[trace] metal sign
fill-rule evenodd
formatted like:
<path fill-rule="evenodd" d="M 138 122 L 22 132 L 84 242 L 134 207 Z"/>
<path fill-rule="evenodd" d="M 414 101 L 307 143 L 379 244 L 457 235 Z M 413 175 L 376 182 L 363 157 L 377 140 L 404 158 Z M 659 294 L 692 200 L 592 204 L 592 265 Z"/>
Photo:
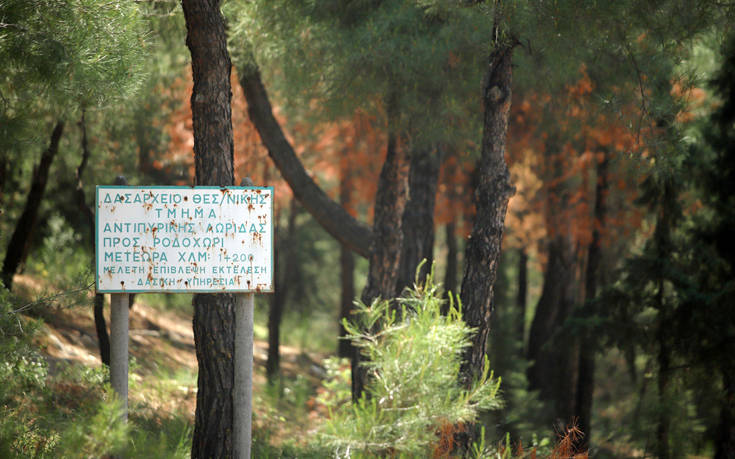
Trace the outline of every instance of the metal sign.
<path fill-rule="evenodd" d="M 98 186 L 96 190 L 96 277 L 97 291 L 102 293 L 174 292 L 273 292 L 273 187 L 138 187 Z"/>

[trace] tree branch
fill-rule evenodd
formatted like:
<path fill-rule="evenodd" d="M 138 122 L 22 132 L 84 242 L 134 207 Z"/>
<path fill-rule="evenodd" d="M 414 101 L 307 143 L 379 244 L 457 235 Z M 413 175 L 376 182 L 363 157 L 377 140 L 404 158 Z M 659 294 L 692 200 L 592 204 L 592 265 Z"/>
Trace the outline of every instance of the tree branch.
<path fill-rule="evenodd" d="M 273 114 L 266 90 L 262 82 L 259 70 L 254 67 L 243 70 L 240 83 L 248 103 L 248 113 L 272 159 L 287 182 L 298 200 L 329 234 L 356 253 L 364 257 L 368 258 L 373 237 L 371 229 L 365 224 L 355 219 L 319 187 L 307 173 L 284 134 Z"/>

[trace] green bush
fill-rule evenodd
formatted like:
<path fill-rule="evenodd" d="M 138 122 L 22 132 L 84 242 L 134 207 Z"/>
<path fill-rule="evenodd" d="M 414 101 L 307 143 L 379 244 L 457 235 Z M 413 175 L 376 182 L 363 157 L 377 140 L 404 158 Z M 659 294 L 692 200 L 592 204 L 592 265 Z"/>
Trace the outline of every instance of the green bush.
<path fill-rule="evenodd" d="M 92 368 L 77 364 L 57 365 L 54 374 L 50 374 L 46 363 L 32 339 L 39 327 L 39 321 L 23 316 L 17 312 L 18 306 L 8 290 L 0 283 L 0 385 L 0 458 L 89 458 L 104 457 L 111 454 L 122 454 L 128 457 L 188 457 L 191 431 L 190 422 L 181 416 L 165 417 L 148 416 L 144 418 L 132 416 L 128 424 L 121 422 L 119 403 L 107 382 L 109 378 L 106 367 Z"/>
<path fill-rule="evenodd" d="M 368 395 L 354 404 L 346 403 L 331 410 L 331 417 L 318 436 L 319 442 L 327 447 L 337 456 L 392 456 L 430 457 L 438 447 L 443 436 L 452 435 L 456 426 L 476 421 L 479 411 L 498 407 L 500 403 L 498 395 L 499 383 L 490 372 L 487 363 L 480 379 L 467 388 L 459 384 L 458 379 L 462 353 L 473 331 L 461 319 L 461 307 L 451 303 L 447 316 L 441 314 L 442 298 L 430 275 L 425 284 L 409 291 L 394 304 L 387 301 L 376 301 L 369 306 L 357 302 L 358 318 L 355 322 L 344 322 L 350 338 L 365 356 L 369 375 L 366 391 Z M 334 385 L 335 379 L 330 379 L 330 384 Z"/>

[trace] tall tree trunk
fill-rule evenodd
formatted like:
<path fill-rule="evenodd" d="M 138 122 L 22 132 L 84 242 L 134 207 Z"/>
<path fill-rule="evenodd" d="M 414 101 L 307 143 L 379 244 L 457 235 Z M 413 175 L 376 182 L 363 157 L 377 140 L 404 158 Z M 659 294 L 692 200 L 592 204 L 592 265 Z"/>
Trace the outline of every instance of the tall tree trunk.
<path fill-rule="evenodd" d="M 240 71 L 240 83 L 248 103 L 248 114 L 271 158 L 301 204 L 327 232 L 341 243 L 346 245 L 362 257 L 370 257 L 373 235 L 369 227 L 363 223 L 358 221 L 348 213 L 337 203 L 330 199 L 327 195 L 312 179 L 305 170 L 274 116 L 270 102 L 257 67 L 250 65 Z"/>
<path fill-rule="evenodd" d="M 340 247 L 340 266 L 341 288 L 340 311 L 338 329 L 339 336 L 338 345 L 338 357 L 350 358 L 355 350 L 350 341 L 345 338 L 347 334 L 342 321 L 344 319 L 350 320 L 355 298 L 354 273 L 354 257 L 352 251 L 343 245 Z"/>
<path fill-rule="evenodd" d="M 672 351 L 673 346 L 670 333 L 672 327 L 670 323 L 672 312 L 665 295 L 665 283 L 666 275 L 664 266 L 659 264 L 654 280 L 657 289 L 656 293 L 655 304 L 657 311 L 656 336 L 658 351 L 656 358 L 658 367 L 657 382 L 659 406 L 656 433 L 656 454 L 659 459 L 667 459 L 671 456 L 669 435 L 670 435 L 671 416 L 669 394 Z M 663 187 L 657 222 L 653 237 L 658 260 L 666 260 L 673 251 L 673 245 L 671 237 L 674 215 L 676 211 L 671 208 L 676 195 L 672 181 L 665 181 Z"/>
<path fill-rule="evenodd" d="M 10 290 L 12 286 L 13 278 L 23 258 L 23 254 L 27 253 L 31 240 L 31 236 L 35 227 L 39 210 L 47 183 L 50 167 L 57 153 L 64 126 L 64 122 L 58 121 L 53 129 L 50 140 L 49 147 L 43 152 L 39 163 L 34 169 L 31 186 L 24 209 L 16 225 L 7 249 L 2 271 L 2 279 L 6 288 Z"/>
<path fill-rule="evenodd" d="M 110 341 L 105 318 L 104 315 L 104 294 L 96 293 L 94 298 L 93 307 L 93 312 L 96 332 L 98 339 L 98 346 L 100 354 L 100 358 L 103 364 L 109 367 L 110 363 Z"/>
<path fill-rule="evenodd" d="M 727 364 L 721 369 L 723 384 L 723 388 L 724 402 L 720 409 L 720 416 L 715 447 L 715 459 L 735 459 L 735 373 L 732 364 Z"/>
<path fill-rule="evenodd" d="M 87 203 L 84 191 L 82 177 L 90 158 L 91 154 L 89 148 L 86 124 L 85 110 L 83 110 L 79 124 L 81 132 L 81 138 L 82 158 L 76 170 L 76 195 L 77 205 L 80 211 L 84 215 L 90 234 L 90 243 L 94 266 L 94 257 L 96 256 L 95 219 L 94 209 Z M 96 332 L 98 339 L 98 344 L 101 360 L 103 364 L 109 366 L 110 362 L 110 342 L 106 322 L 103 311 L 104 305 L 104 295 L 96 292 L 93 303 L 93 312 Z"/>
<path fill-rule="evenodd" d="M 575 289 L 574 252 L 570 235 L 556 235 L 548 245 L 548 260 L 544 277 L 544 283 L 541 296 L 537 304 L 536 311 L 531 327 L 528 346 L 528 359 L 533 362 L 528 371 L 530 389 L 539 390 L 541 400 L 552 402 L 553 418 L 560 422 L 562 427 L 572 420 L 574 396 L 576 385 L 576 376 L 575 372 L 577 357 L 569 355 L 570 350 L 574 348 L 572 340 L 560 336 L 559 331 L 573 309 Z"/>
<path fill-rule="evenodd" d="M 231 94 L 230 79 L 231 63 L 227 49 L 224 19 L 221 14 L 219 0 L 181 0 L 187 28 L 186 42 L 192 57 L 193 92 L 191 98 L 196 176 L 196 185 L 230 186 L 234 183 L 233 162 L 233 138 L 231 116 Z M 193 300 L 194 313 L 193 324 L 196 351 L 199 368 L 197 400 L 191 457 L 233 457 L 233 394 L 234 372 L 233 364 L 234 346 L 234 296 L 230 294 L 196 294 Z"/>
<path fill-rule="evenodd" d="M 433 151 L 415 150 L 411 152 L 409 176 L 409 198 L 406 204 L 402 220 L 403 238 L 402 250 L 396 290 L 396 294 L 400 295 L 404 288 L 412 286 L 416 278 L 418 265 L 422 260 L 426 260 L 419 274 L 419 282 L 423 282 L 424 278 L 431 268 L 433 261 L 434 229 L 434 213 L 437 184 L 439 178 L 440 152 L 437 148 Z"/>
<path fill-rule="evenodd" d="M 521 348 L 522 350 L 525 340 L 526 306 L 527 293 L 528 287 L 528 255 L 525 248 L 521 247 L 518 251 L 518 286 L 516 300 L 516 306 L 518 310 L 518 319 L 516 331 L 517 338 L 521 344 Z"/>
<path fill-rule="evenodd" d="M 670 380 L 670 353 L 666 343 L 667 337 L 664 335 L 669 332 L 664 327 L 663 322 L 658 325 L 659 352 L 657 357 L 658 369 L 657 381 L 659 402 L 657 426 L 656 431 L 656 455 L 658 459 L 668 459 L 670 456 L 669 441 L 669 434 L 671 421 L 669 411 L 668 389 Z"/>
<path fill-rule="evenodd" d="M 402 218 L 407 198 L 408 179 L 406 154 L 397 145 L 395 134 L 391 132 L 388 139 L 386 159 L 380 174 L 374 209 L 373 239 L 370 253 L 368 279 L 361 297 L 362 302 L 368 305 L 378 298 L 389 300 L 394 298 L 397 282 L 403 236 L 402 227 Z M 353 353 L 352 364 L 352 400 L 358 400 L 364 391 L 367 375 L 364 367 L 360 365 L 361 356 L 358 349 Z M 388 129 L 392 130 L 394 126 L 390 125 Z M 394 119 L 389 115 L 389 120 Z"/>
<path fill-rule="evenodd" d="M 585 278 L 585 301 L 592 301 L 596 296 L 602 258 L 601 243 L 601 230 L 605 227 L 606 210 L 606 195 L 608 191 L 608 153 L 603 150 L 603 157 L 596 167 L 597 182 L 595 192 L 594 225 L 591 241 L 588 248 L 587 263 Z M 594 386 L 595 354 L 596 349 L 593 337 L 586 333 L 582 337 L 579 353 L 579 373 L 577 383 L 576 400 L 574 413 L 578 416 L 579 428 L 584 434 L 579 443 L 577 450 L 585 450 L 589 449 L 591 434 L 591 422 Z"/>
<path fill-rule="evenodd" d="M 296 244 L 295 239 L 296 223 L 299 207 L 297 200 L 292 199 L 286 228 L 280 239 L 281 250 L 276 252 L 280 274 L 276 279 L 276 283 L 271 301 L 268 319 L 268 351 L 266 365 L 266 373 L 269 384 L 274 384 L 277 380 L 280 370 L 280 326 L 284 308 L 290 285 L 293 285 L 293 278 L 297 268 L 295 264 L 297 259 L 294 255 Z"/>
<path fill-rule="evenodd" d="M 508 201 L 514 192 L 504 155 L 511 97 L 512 64 L 513 44 L 502 45 L 498 44 L 490 56 L 487 73 L 483 87 L 484 117 L 481 156 L 477 169 L 478 179 L 475 195 L 476 214 L 471 235 L 465 251 L 465 268 L 461 291 L 464 322 L 478 331 L 472 336 L 471 345 L 465 351 L 461 368 L 461 377 L 466 384 L 483 371 L 493 303 L 493 290 L 500 253 Z"/>
<path fill-rule="evenodd" d="M 274 278 L 274 291 L 270 298 L 268 316 L 268 344 L 266 364 L 266 377 L 268 384 L 275 385 L 278 381 L 280 362 L 280 324 L 288 285 L 283 280 L 285 277 L 283 272 L 287 267 L 281 262 L 286 260 L 286 257 L 282 255 L 281 251 L 282 243 L 286 242 L 283 237 L 283 232 L 278 221 L 278 216 L 276 216 L 274 226 L 275 237 L 277 244 L 274 248 L 274 258 L 276 262 Z M 287 247 L 284 243 L 283 248 Z"/>
<path fill-rule="evenodd" d="M 346 245 L 340 244 L 340 269 L 341 289 L 340 308 L 338 328 L 338 342 L 337 351 L 339 357 L 350 358 L 355 350 L 350 341 L 345 338 L 347 334 L 343 324 L 343 320 L 348 319 L 349 321 L 355 298 L 354 271 L 354 257 L 351 250 Z M 349 165 L 345 161 L 342 167 L 340 183 L 340 204 L 345 208 L 349 207 L 351 203 L 351 185 Z"/>
<path fill-rule="evenodd" d="M 546 180 L 552 185 L 547 197 L 546 224 L 550 237 L 547 247 L 547 260 L 541 297 L 538 301 L 529 336 L 527 355 L 532 364 L 527 371 L 530 389 L 539 391 L 540 399 L 548 403 L 550 409 L 548 422 L 555 422 L 557 428 L 564 428 L 573 420 L 575 407 L 580 344 L 574 338 L 560 331 L 575 307 L 577 287 L 576 283 L 577 261 L 570 222 L 559 217 L 560 211 L 567 206 L 570 198 L 569 185 L 564 178 L 568 171 L 558 147 L 559 139 L 554 135 L 546 141 L 545 157 L 550 173 Z"/>
<path fill-rule="evenodd" d="M 444 289 L 446 297 L 450 292 L 453 296 L 457 294 L 457 279 L 458 257 L 457 236 L 456 238 L 455 222 L 451 221 L 445 227 L 446 243 L 447 247 L 446 266 L 446 270 L 444 282 Z M 442 307 L 442 314 L 447 315 L 449 304 L 447 301 Z"/>
<path fill-rule="evenodd" d="M 0 206 L 4 207 L 5 197 L 5 192 L 7 181 L 9 165 L 8 153 L 4 150 L 0 154 Z"/>

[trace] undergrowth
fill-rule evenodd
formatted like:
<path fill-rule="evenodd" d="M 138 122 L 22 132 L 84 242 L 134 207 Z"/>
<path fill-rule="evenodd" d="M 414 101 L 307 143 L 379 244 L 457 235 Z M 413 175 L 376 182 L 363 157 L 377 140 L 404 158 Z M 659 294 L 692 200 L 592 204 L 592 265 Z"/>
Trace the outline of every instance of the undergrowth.
<path fill-rule="evenodd" d="M 87 458 L 121 455 L 128 457 L 184 458 L 189 456 L 191 432 L 190 423 L 183 415 L 156 415 L 154 410 L 144 410 L 149 416 L 132 416 L 127 424 L 121 421 L 119 403 L 109 385 L 109 374 L 105 367 L 91 368 L 76 364 L 57 364 L 54 372 L 50 372 L 48 365 L 32 340 L 40 325 L 40 320 L 23 316 L 14 311 L 19 303 L 0 283 L 0 391 L 0 458 Z"/>
<path fill-rule="evenodd" d="M 447 433 L 453 435 L 455 427 L 475 422 L 479 411 L 498 407 L 501 403 L 498 394 L 500 381 L 492 376 L 487 362 L 479 379 L 467 387 L 460 386 L 458 377 L 463 349 L 469 345 L 472 331 L 461 318 L 461 306 L 451 302 L 446 316 L 441 313 L 443 299 L 430 274 L 424 285 L 417 285 L 394 303 L 377 300 L 370 305 L 356 303 L 358 320 L 344 323 L 350 340 L 366 357 L 364 364 L 369 374 L 365 395 L 355 404 L 345 403 L 330 408 L 330 418 L 317 438 L 337 457 L 428 457 L 450 453 L 441 449 Z M 336 378 L 329 381 L 334 392 Z M 338 395 L 333 398 L 339 402 L 344 396 Z M 484 450 L 477 450 L 478 455 L 486 454 Z"/>

